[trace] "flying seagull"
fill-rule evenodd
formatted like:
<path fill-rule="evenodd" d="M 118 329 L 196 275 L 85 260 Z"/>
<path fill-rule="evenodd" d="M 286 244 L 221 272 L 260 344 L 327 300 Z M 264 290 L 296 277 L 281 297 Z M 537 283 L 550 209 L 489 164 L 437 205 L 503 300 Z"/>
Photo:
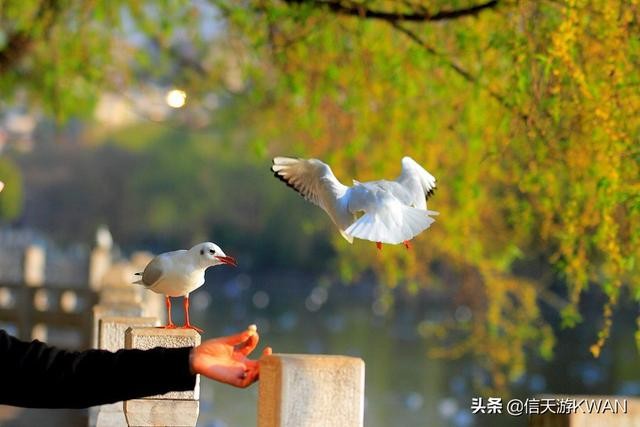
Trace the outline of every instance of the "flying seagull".
<path fill-rule="evenodd" d="M 157 293 L 165 295 L 168 314 L 168 322 L 165 328 L 176 328 L 172 321 L 171 314 L 171 302 L 170 297 L 177 297 L 182 296 L 185 315 L 185 323 L 184 328 L 190 328 L 202 333 L 202 329 L 192 326 L 189 319 L 189 293 L 203 285 L 205 281 L 205 272 L 207 268 L 223 264 L 237 266 L 235 259 L 226 255 L 218 245 L 210 242 L 206 242 L 196 245 L 188 250 L 179 250 L 161 254 L 152 259 L 142 273 L 135 273 L 142 278 L 134 283 L 143 285 L 148 289 Z"/>
<path fill-rule="evenodd" d="M 402 171 L 399 177 L 394 181 L 382 180 L 366 182 L 353 181 L 353 186 L 349 187 L 339 182 L 328 165 L 317 159 L 304 159 L 284 157 L 274 157 L 271 169 L 275 176 L 302 195 L 305 199 L 322 208 L 337 226 L 342 236 L 351 243 L 356 238 L 373 241 L 380 250 L 383 243 L 394 244 L 403 243 L 409 249 L 409 241 L 426 229 L 435 221 L 432 217 L 439 212 L 427 210 L 426 200 L 432 195 L 436 185 L 435 178 L 410 157 L 403 157 L 402 162 Z"/>

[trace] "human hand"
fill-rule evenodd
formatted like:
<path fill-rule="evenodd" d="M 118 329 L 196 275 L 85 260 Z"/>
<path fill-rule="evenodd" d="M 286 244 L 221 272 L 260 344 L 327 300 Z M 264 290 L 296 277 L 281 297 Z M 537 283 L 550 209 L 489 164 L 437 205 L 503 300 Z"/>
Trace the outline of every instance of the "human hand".
<path fill-rule="evenodd" d="M 214 380 L 242 388 L 248 387 L 259 378 L 259 360 L 252 360 L 247 357 L 256 347 L 259 341 L 259 335 L 255 330 L 249 329 L 233 336 L 210 339 L 195 347 L 191 352 L 190 363 L 192 372 L 202 375 Z M 269 346 L 263 350 L 262 356 L 270 355 L 273 351 Z"/>

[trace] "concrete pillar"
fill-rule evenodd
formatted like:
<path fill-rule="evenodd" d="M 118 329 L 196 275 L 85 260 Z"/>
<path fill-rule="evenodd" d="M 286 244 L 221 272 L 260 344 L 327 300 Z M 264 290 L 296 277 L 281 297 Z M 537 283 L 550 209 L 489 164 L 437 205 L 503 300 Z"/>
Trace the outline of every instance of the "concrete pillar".
<path fill-rule="evenodd" d="M 166 324 L 167 318 L 167 313 L 165 300 L 165 296 L 154 292 L 149 290 L 144 289 L 142 295 L 142 304 L 144 308 L 144 316 L 155 317 L 159 319 L 162 324 Z"/>
<path fill-rule="evenodd" d="M 135 304 L 122 304 L 117 306 L 97 305 L 93 307 L 92 344 L 92 348 L 98 348 L 99 340 L 99 331 L 100 319 L 110 316 L 131 317 L 141 317 L 143 314 L 143 307 Z"/>
<path fill-rule="evenodd" d="M 45 268 L 46 256 L 45 251 L 42 247 L 35 245 L 31 245 L 26 248 L 24 256 L 23 271 L 24 283 L 28 286 L 37 287 L 43 285 L 45 280 Z"/>
<path fill-rule="evenodd" d="M 46 340 L 48 333 L 48 328 L 43 324 L 34 324 L 34 319 L 32 313 L 34 307 L 43 311 L 47 309 L 48 301 L 48 295 L 42 288 L 33 293 L 23 291 L 24 299 L 18 304 L 23 306 L 19 309 L 20 315 L 18 327 L 20 332 L 19 336 L 23 339 L 28 340 L 33 339 Z M 46 254 L 44 249 L 37 245 L 30 245 L 25 250 L 23 262 L 23 280 L 25 285 L 31 287 L 42 287 L 45 281 Z"/>
<path fill-rule="evenodd" d="M 108 316 L 99 319 L 99 337 L 98 342 L 99 348 L 111 351 L 116 351 L 125 347 L 125 333 L 127 329 L 133 326 L 158 326 L 158 319 L 147 317 L 118 317 Z M 128 427 L 124 413 L 123 402 L 117 402 L 111 404 L 101 405 L 97 411 L 94 425 L 97 427 Z"/>
<path fill-rule="evenodd" d="M 100 342 L 100 324 L 102 319 L 108 317 L 113 317 L 136 318 L 142 317 L 145 310 L 143 306 L 139 304 L 124 303 L 117 305 L 95 305 L 92 309 L 92 315 L 91 348 L 99 348 Z M 92 407 L 89 411 L 89 426 L 92 427 L 96 426 L 100 407 Z M 128 328 L 123 328 L 122 341 L 121 348 L 124 348 L 124 331 Z M 104 346 L 108 346 L 105 342 Z M 120 404 L 120 408 L 123 406 Z"/>
<path fill-rule="evenodd" d="M 126 419 L 129 427 L 148 426 L 183 426 L 187 427 L 196 425 L 199 412 L 199 400 L 172 400 L 150 399 L 137 399 L 124 402 Z"/>
<path fill-rule="evenodd" d="M 143 251 L 137 251 L 132 254 L 130 260 L 132 267 L 138 272 L 142 272 L 146 266 L 154 257 L 151 253 Z"/>
<path fill-rule="evenodd" d="M 118 262 L 111 265 L 107 272 L 103 275 L 99 299 L 99 303 L 105 305 L 113 304 L 130 303 L 141 304 L 144 308 L 144 316 L 153 317 L 157 317 L 163 322 L 166 318 L 164 296 L 145 289 L 143 286 L 132 283 L 140 278 L 134 274 L 143 270 L 144 266 L 140 267 L 133 262 Z M 146 256 L 138 255 L 137 258 L 148 259 Z"/>
<path fill-rule="evenodd" d="M 110 248 L 100 247 L 96 247 L 91 252 L 89 262 L 89 275 L 88 279 L 90 288 L 97 291 L 101 288 L 103 278 L 111 266 L 111 255 Z"/>
<path fill-rule="evenodd" d="M 108 350 L 114 352 L 125 347 L 125 334 L 128 329 L 132 327 L 155 327 L 159 326 L 159 319 L 152 317 L 136 317 L 114 316 L 103 316 L 99 321 L 98 348 Z"/>
<path fill-rule="evenodd" d="M 258 414 L 258 427 L 363 427 L 365 366 L 362 359 L 352 357 L 329 355 L 275 354 L 261 359 L 260 370 Z"/>
<path fill-rule="evenodd" d="M 124 405 L 125 415 L 129 426 L 195 426 L 199 413 L 199 378 L 198 376 L 194 390 L 179 392 L 170 392 L 163 395 L 150 396 L 149 398 L 126 401 Z M 196 346 L 200 344 L 200 336 L 196 331 L 189 329 L 171 329 L 140 327 L 134 327 L 127 330 L 125 334 L 125 348 L 149 349 L 160 346 L 174 348 L 179 347 Z"/>
<path fill-rule="evenodd" d="M 114 286 L 106 286 L 102 288 L 99 294 L 99 300 L 97 304 L 104 305 L 138 304 L 139 306 L 143 301 L 143 297 L 142 292 L 146 290 L 138 285 L 130 284 Z"/>

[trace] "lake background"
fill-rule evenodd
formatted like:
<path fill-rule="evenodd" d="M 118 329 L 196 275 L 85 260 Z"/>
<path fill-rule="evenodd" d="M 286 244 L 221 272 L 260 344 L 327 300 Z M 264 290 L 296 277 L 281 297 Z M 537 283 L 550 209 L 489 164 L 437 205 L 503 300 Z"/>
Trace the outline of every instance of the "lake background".
<path fill-rule="evenodd" d="M 455 316 L 455 308 L 451 311 L 438 295 L 403 296 L 399 291 L 391 314 L 381 314 L 376 305 L 376 287 L 368 283 L 347 286 L 291 275 L 252 278 L 246 275 L 231 276 L 214 271 L 208 274 L 208 285 L 192 295 L 193 320 L 205 328 L 205 338 L 235 333 L 251 322 L 258 325 L 262 341 L 256 353 L 266 345 L 272 346 L 275 352 L 345 354 L 363 358 L 366 364 L 365 425 L 369 427 L 417 426 L 526 426 L 526 416 L 516 417 L 505 415 L 471 415 L 471 398 L 481 396 L 473 384 L 485 374 L 470 357 L 457 360 L 433 359 L 428 357 L 429 343 L 419 333 L 420 322 L 438 316 Z M 513 384 L 509 398 L 529 398 L 543 394 L 610 394 L 637 395 L 640 391 L 640 382 L 637 377 L 637 367 L 640 362 L 633 342 L 628 339 L 629 330 L 615 330 L 609 347 L 597 361 L 587 351 L 591 344 L 589 328 L 559 330 L 556 356 L 550 364 L 534 358 L 527 368 L 527 373 Z M 257 387 L 239 390 L 204 380 L 201 384 L 201 411 L 199 425 L 210 427 L 250 426 L 256 423 Z M 637 309 L 634 304 L 627 304 L 617 318 L 619 324 L 631 325 Z"/>

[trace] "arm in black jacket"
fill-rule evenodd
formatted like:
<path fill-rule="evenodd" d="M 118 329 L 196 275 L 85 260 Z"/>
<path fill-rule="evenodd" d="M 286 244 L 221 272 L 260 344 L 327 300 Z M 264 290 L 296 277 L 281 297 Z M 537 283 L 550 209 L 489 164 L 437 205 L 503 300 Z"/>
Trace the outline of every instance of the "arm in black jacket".
<path fill-rule="evenodd" d="M 149 350 L 121 350 L 114 353 L 104 350 L 91 350 L 79 352 L 64 351 L 37 341 L 29 343 L 21 341 L 0 330 L 0 404 L 27 407 L 56 408 L 79 408 L 137 398 L 174 391 L 193 390 L 196 376 L 191 373 L 189 360 L 191 348 L 156 348 Z"/>

